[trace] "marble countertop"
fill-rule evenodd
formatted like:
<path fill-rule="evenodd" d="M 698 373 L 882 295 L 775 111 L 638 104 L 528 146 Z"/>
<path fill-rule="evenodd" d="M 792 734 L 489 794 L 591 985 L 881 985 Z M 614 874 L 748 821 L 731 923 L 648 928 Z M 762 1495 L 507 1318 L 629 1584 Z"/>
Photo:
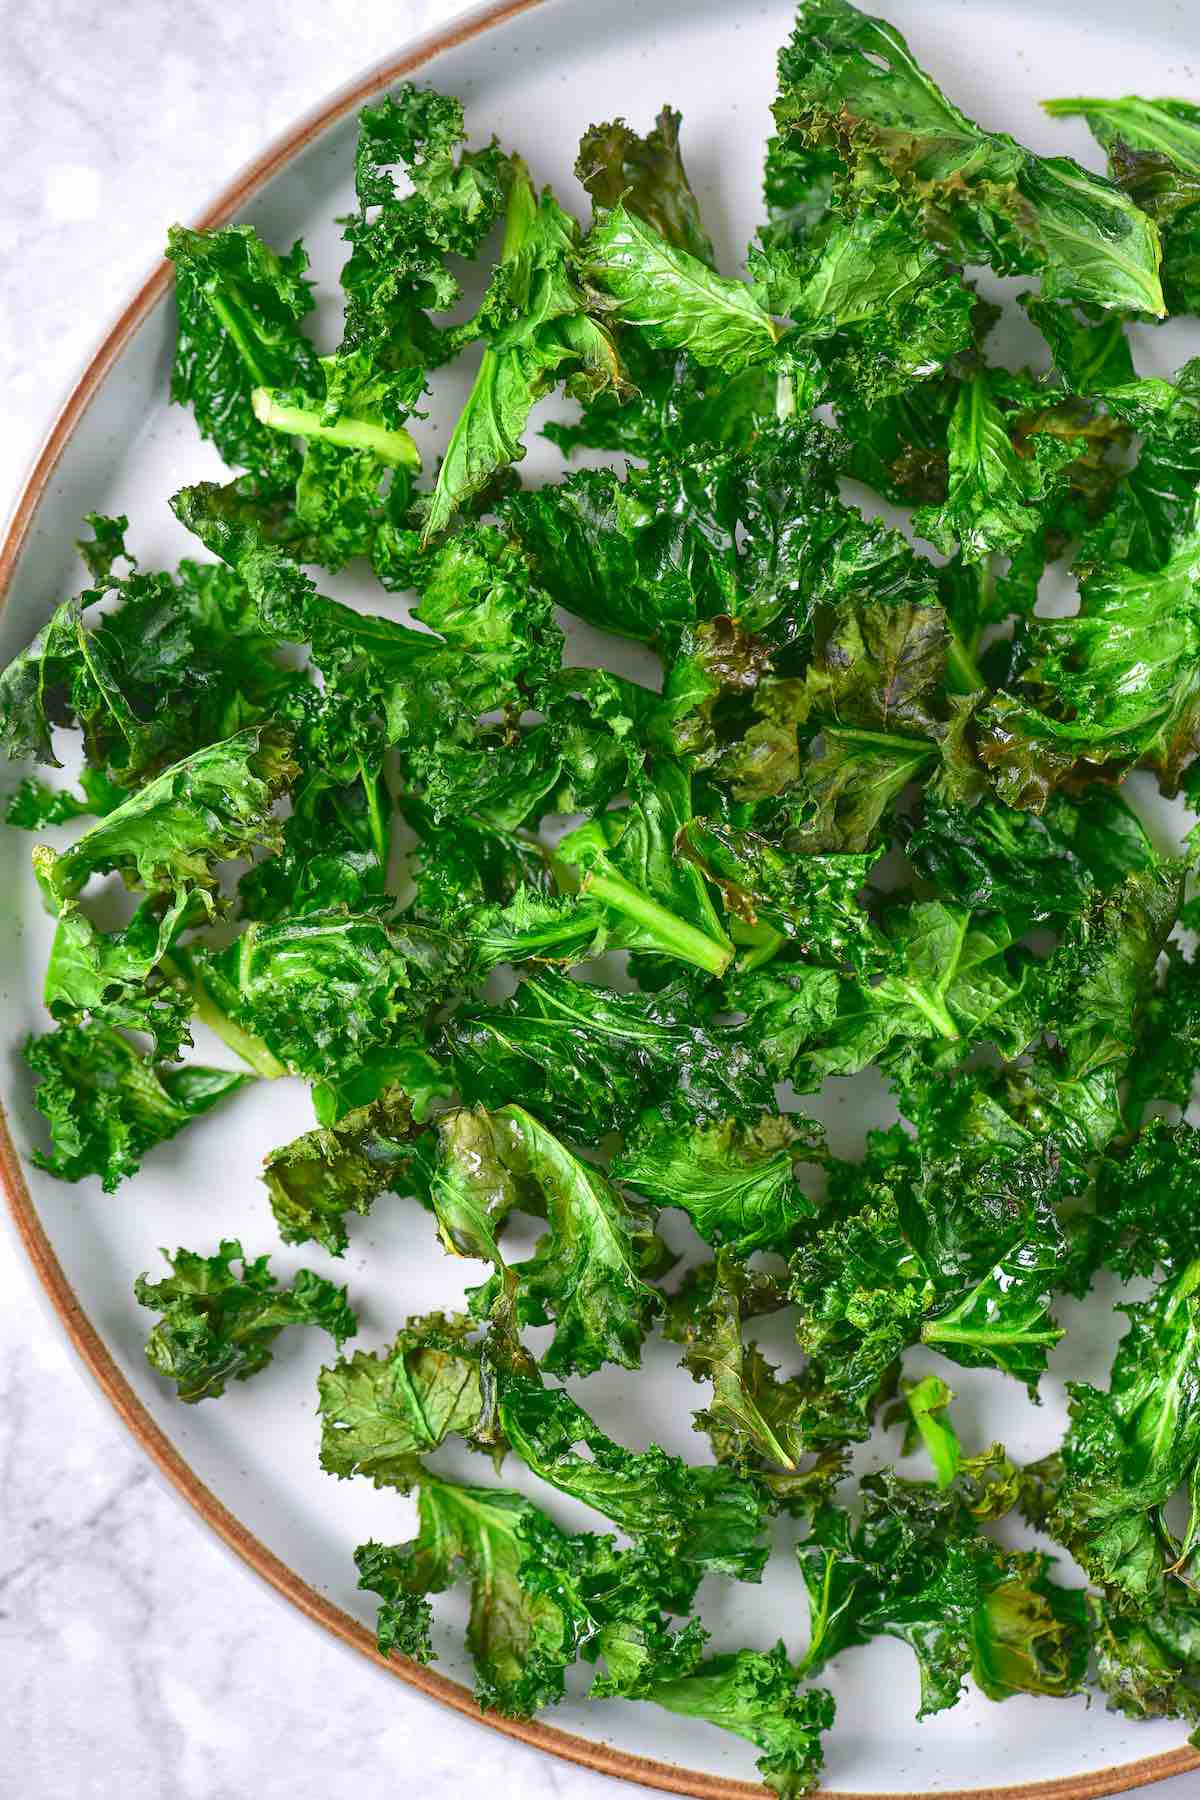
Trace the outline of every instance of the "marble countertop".
<path fill-rule="evenodd" d="M 389 1791 L 424 1800 L 458 1800 L 469 1778 L 512 1800 L 613 1800 L 625 1788 L 474 1728 L 386 1678 L 307 1623 L 233 1560 L 164 1487 L 94 1389 L 37 1300 L 13 1240 L 0 1233 L 0 1657 L 5 1703 L 0 1712 L 0 1795 L 32 1800 L 276 1800 Z M 132 0 L 115 16 L 84 0 L 30 0 L 7 11 L 0 97 L 0 232 L 8 254 L 0 299 L 0 379 L 6 429 L 0 435 L 0 511 L 6 512 L 55 410 L 99 334 L 158 256 L 167 218 L 193 216 L 245 161 L 304 110 L 414 34 L 462 10 L 450 0 L 331 0 L 309 7 L 264 0 L 240 9 L 201 0 L 184 7 Z M 1197 1778 L 1186 1776 L 1152 1790 L 1164 1800 L 1188 1800 Z"/>
<path fill-rule="evenodd" d="M 156 1477 L 42 1309 L 10 1235 L 0 1234 L 0 1787 L 0 1795 L 40 1800 L 274 1800 L 381 1792 L 459 1800 L 466 1776 L 513 1800 L 612 1800 L 618 1786 L 475 1728 L 395 1683 L 311 1626 L 230 1557 Z M 199 0 L 184 8 L 133 0 L 116 16 L 81 0 L 36 0 L 7 12 L 0 89 L 0 229 L 7 255 L 0 293 L 0 378 L 5 426 L 0 436 L 0 512 L 6 514 L 57 407 L 101 332 L 158 257 L 168 219 L 192 217 L 272 137 L 365 67 L 462 8 L 444 0 L 332 0 L 299 8 L 268 0 L 241 9 Z"/>

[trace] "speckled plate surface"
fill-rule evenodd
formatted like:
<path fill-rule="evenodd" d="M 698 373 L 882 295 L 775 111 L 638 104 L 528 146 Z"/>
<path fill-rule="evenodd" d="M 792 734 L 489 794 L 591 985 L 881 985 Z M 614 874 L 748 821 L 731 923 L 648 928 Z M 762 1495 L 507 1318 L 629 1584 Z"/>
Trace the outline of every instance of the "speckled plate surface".
<path fill-rule="evenodd" d="M 179 1407 L 153 1378 L 141 1355 L 145 1322 L 131 1295 L 132 1276 L 158 1266 L 159 1244 L 205 1246 L 236 1232 L 253 1252 L 274 1247 L 275 1234 L 257 1169 L 264 1151 L 313 1123 L 303 1085 L 261 1083 L 153 1154 L 138 1179 L 115 1197 L 47 1180 L 23 1159 L 41 1131 L 17 1048 L 24 1032 L 46 1028 L 38 990 L 50 933 L 29 872 L 27 839 L 0 832 L 0 1015 L 2 1022 L 0 1165 L 14 1221 L 56 1312 L 98 1382 L 165 1476 L 246 1562 L 302 1611 L 369 1657 L 371 1607 L 356 1591 L 351 1549 L 369 1535 L 395 1541 L 411 1532 L 411 1503 L 360 1483 L 335 1483 L 318 1470 L 312 1382 L 323 1351 L 310 1333 L 285 1336 L 271 1377 L 230 1392 L 219 1406 Z M 759 215 L 758 186 L 776 50 L 790 26 L 790 7 L 775 0 L 514 0 L 482 9 L 402 52 L 297 126 L 214 203 L 202 223 L 247 219 L 278 245 L 303 234 L 326 299 L 316 327 L 330 345 L 336 336 L 337 214 L 347 211 L 356 107 L 414 71 L 462 95 L 475 140 L 495 134 L 582 212 L 571 164 L 581 127 L 619 112 L 644 127 L 665 99 L 683 109 L 687 162 L 727 269 L 733 270 Z M 172 330 L 168 269 L 156 269 L 97 352 L 52 430 L 0 549 L 0 660 L 6 661 L 83 578 L 71 547 L 84 510 L 126 511 L 142 566 L 172 566 L 186 545 L 165 501 L 179 485 L 220 472 L 185 413 L 166 404 Z M 828 1747 L 827 1788 L 845 1795 L 961 1795 L 1076 1800 L 1117 1792 L 1200 1766 L 1175 1724 L 1137 1725 L 1084 1703 L 1016 1699 L 996 1707 L 972 1693 L 950 1714 L 916 1724 L 916 1667 L 903 1645 L 885 1642 L 847 1657 L 829 1675 L 840 1717 Z M 1036 100 L 1057 92 L 1191 94 L 1199 30 L 1187 0 L 1145 0 L 1135 14 L 1119 0 L 894 0 L 884 8 L 953 97 L 983 122 L 1005 127 L 1037 147 L 1097 160 L 1081 124 L 1044 118 Z M 756 1794 L 752 1749 L 709 1728 L 626 1702 L 587 1703 L 577 1684 L 549 1725 L 486 1721 L 559 1755 L 664 1791 L 711 1797 Z M 439 1252 L 425 1216 L 408 1201 L 383 1200 L 355 1232 L 341 1271 L 361 1314 L 361 1344 L 382 1344 L 403 1314 L 461 1302 L 461 1269 Z M 1020 1457 L 1042 1454 L 1062 1435 L 1066 1378 L 1102 1375 L 1119 1328 L 1104 1295 L 1065 1309 L 1068 1336 L 1053 1360 L 1040 1412 L 1000 1376 L 954 1370 L 964 1434 L 976 1441 L 1003 1435 Z M 614 1436 L 694 1455 L 694 1387 L 663 1345 L 650 1346 L 640 1380 L 606 1372 L 586 1383 L 587 1404 Z M 700 1605 L 718 1643 L 803 1646 L 805 1605 L 784 1522 L 778 1557 L 763 1588 L 706 1582 Z M 384 1667 L 475 1718 L 454 1595 L 447 1597 L 435 1668 L 381 1664 L 380 1707 L 390 1703 Z M 822 1107 L 836 1149 L 854 1154 L 865 1127 L 887 1117 L 882 1086 L 867 1075 L 839 1085 Z M 467 370 L 440 377 L 423 437 L 435 455 L 470 378 Z M 1188 351 L 1178 327 L 1140 332 L 1139 361 L 1147 373 L 1172 369 Z M 338 1267 L 313 1248 L 274 1251 L 278 1269 Z M 324 583 L 340 598 L 378 606 L 379 594 L 349 575 Z M 556 457 L 534 438 L 524 471 L 531 481 L 554 472 Z M 1176 832 L 1170 811 L 1146 796 L 1147 820 L 1165 842 Z M 594 1514 L 552 1495 L 552 1509 L 567 1525 L 597 1524 Z M 574 659 L 599 660 L 585 633 L 573 645 Z M 198 1054 L 228 1063 L 226 1051 L 198 1037 Z"/>

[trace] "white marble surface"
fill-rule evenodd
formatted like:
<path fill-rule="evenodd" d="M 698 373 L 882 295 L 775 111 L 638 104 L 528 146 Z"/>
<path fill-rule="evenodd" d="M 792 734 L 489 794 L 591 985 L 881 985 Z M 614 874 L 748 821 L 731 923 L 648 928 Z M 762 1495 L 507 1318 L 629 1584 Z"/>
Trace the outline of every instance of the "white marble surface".
<path fill-rule="evenodd" d="M 480 1780 L 505 1800 L 603 1800 L 622 1791 L 607 1780 L 525 1751 L 433 1707 L 323 1637 L 224 1553 L 157 1479 L 85 1379 L 34 1297 L 18 1253 L 0 1233 L 0 1791 L 0 1800 L 180 1800 L 330 1800 L 382 1791 L 417 1800 L 455 1799 Z M 240 165 L 295 116 L 411 35 L 459 10 L 445 0 L 324 0 L 319 7 L 260 0 L 240 9 L 199 0 L 185 7 L 138 0 L 107 12 L 81 0 L 30 0 L 4 8 L 5 55 L 0 60 L 0 239 L 6 250 L 0 296 L 0 511 L 6 511 L 56 407 L 95 340 L 158 254 L 167 222 L 195 214 Z M 1165 1800 L 1191 1800 L 1200 1782 L 1190 1776 L 1153 1790 Z"/>
<path fill-rule="evenodd" d="M 515 1800 L 601 1800 L 620 1791 L 610 1781 L 536 1754 L 455 1718 L 371 1668 L 304 1621 L 225 1552 L 162 1485 L 83 1375 L 35 1297 L 10 1236 L 0 1233 L 0 1794 L 3 1800 L 303 1800 L 387 1792 L 424 1800 L 458 1800 L 469 1780 Z M 337 87 L 411 36 L 462 9 L 443 0 L 324 0 L 317 6 L 256 0 L 248 7 L 138 0 L 108 11 L 81 0 L 32 0 L 3 8 L 4 55 L 0 59 L 0 395 L 0 511 L 6 514 L 57 406 L 101 331 L 159 255 L 167 223 L 194 215 L 264 143 Z"/>

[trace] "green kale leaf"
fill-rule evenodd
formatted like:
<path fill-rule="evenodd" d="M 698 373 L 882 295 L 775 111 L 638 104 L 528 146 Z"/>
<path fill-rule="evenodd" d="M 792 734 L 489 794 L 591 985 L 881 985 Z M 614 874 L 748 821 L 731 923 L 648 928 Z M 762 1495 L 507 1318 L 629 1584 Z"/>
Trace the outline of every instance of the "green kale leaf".
<path fill-rule="evenodd" d="M 35 1163 L 60 1179 L 74 1182 L 95 1174 L 106 1192 L 114 1192 L 121 1181 L 136 1172 L 144 1155 L 251 1079 L 250 1075 L 200 1066 L 167 1064 L 159 1067 L 138 1051 L 120 1031 L 101 1023 L 61 1026 L 59 1030 L 26 1040 L 23 1054 L 37 1081 L 36 1104 L 50 1125 L 52 1151 L 33 1150 Z"/>
<path fill-rule="evenodd" d="M 480 1353 L 468 1341 L 475 1322 L 465 1318 L 437 1313 L 409 1320 L 386 1353 L 359 1352 L 322 1371 L 318 1380 L 322 1469 L 342 1480 L 356 1474 L 371 1478 L 376 1487 L 395 1487 L 405 1492 L 423 1477 L 418 1458 L 437 1448 L 452 1433 L 462 1436 L 473 1448 L 485 1448 L 477 1436 L 484 1407 Z"/>
<path fill-rule="evenodd" d="M 439 1124 L 440 1159 L 431 1194 L 447 1247 L 461 1254 L 488 1254 L 499 1260 L 490 1228 L 474 1222 L 480 1212 L 501 1221 L 513 1205 L 547 1220 L 548 1230 L 530 1259 L 513 1266 L 518 1322 L 556 1325 L 553 1339 L 540 1364 L 553 1374 L 588 1374 L 609 1361 L 631 1369 L 639 1365 L 641 1344 L 653 1314 L 662 1309 L 661 1296 L 643 1277 L 662 1268 L 663 1251 L 647 1215 L 592 1165 L 575 1156 L 531 1114 L 512 1104 L 490 1115 L 444 1115 Z M 471 1297 L 479 1316 L 489 1315 L 501 1282 L 499 1275 Z M 459 1223 L 464 1207 L 469 1209 L 471 1224 Z"/>
<path fill-rule="evenodd" d="M 815 1216 L 815 1208 L 795 1178 L 797 1161 L 818 1161 L 824 1144 L 818 1128 L 798 1114 L 766 1115 L 748 1124 L 731 1117 L 711 1124 L 671 1123 L 650 1112 L 612 1163 L 611 1174 L 659 1206 L 679 1207 L 687 1213 L 700 1236 L 713 1245 L 728 1244 L 739 1257 L 760 1249 L 785 1250 L 802 1227 Z"/>
<path fill-rule="evenodd" d="M 648 1106 L 657 1104 L 701 1120 L 757 1116 L 773 1104 L 773 1084 L 757 1055 L 752 1032 L 697 1021 L 685 990 L 669 988 L 650 994 L 617 993 L 548 971 L 524 981 L 511 1001 L 496 1007 L 464 1010 L 448 1022 L 447 1038 L 461 1090 L 468 1101 L 498 1108 L 516 1096 L 551 1127 L 596 1144 L 609 1130 L 625 1128 Z"/>
<path fill-rule="evenodd" d="M 360 1587 L 381 1597 L 376 1634 L 381 1655 L 403 1654 L 425 1663 L 434 1657 L 429 1635 L 431 1610 L 426 1596 L 447 1590 L 464 1570 L 472 1586 L 466 1642 L 477 1667 L 476 1697 L 481 1707 L 520 1718 L 562 1697 L 566 1623 L 556 1599 L 525 1590 L 519 1577 L 529 1550 L 522 1531 L 527 1521 L 542 1515 L 524 1496 L 502 1489 L 469 1486 L 422 1472 L 418 1492 L 418 1534 L 412 1541 L 395 1547 L 369 1541 L 354 1552 Z"/>
<path fill-rule="evenodd" d="M 275 1338 L 288 1325 L 318 1325 L 339 1345 L 357 1332 L 357 1320 L 347 1303 L 346 1290 L 302 1269 L 289 1287 L 280 1290 L 264 1256 L 248 1261 L 237 1240 L 223 1240 L 215 1254 L 207 1257 L 182 1249 L 168 1259 L 173 1273 L 154 1284 L 144 1274 L 135 1281 L 135 1296 L 141 1304 L 162 1314 L 146 1342 L 146 1357 L 156 1372 L 175 1383 L 180 1399 L 190 1402 L 221 1396 L 229 1379 L 247 1380 L 271 1362 Z M 232 1268 L 235 1260 L 242 1262 L 240 1275 Z"/>
<path fill-rule="evenodd" d="M 780 93 L 773 112 L 781 137 L 791 137 L 801 154 L 815 152 L 824 171 L 834 150 L 845 165 L 834 181 L 834 200 L 853 205 L 856 192 L 898 194 L 919 213 L 933 241 L 959 262 L 987 263 L 1002 274 L 1039 274 L 1046 297 L 1088 302 L 1107 309 L 1160 316 L 1166 311 L 1158 274 L 1160 254 L 1157 229 L 1121 190 L 1067 158 L 1039 158 L 1005 134 L 983 131 L 950 102 L 915 61 L 901 33 L 884 21 L 861 13 L 846 0 L 804 0 L 793 36 L 780 55 Z"/>
<path fill-rule="evenodd" d="M 396 1190 L 408 1173 L 413 1131 L 411 1100 L 400 1085 L 386 1087 L 370 1104 L 345 1112 L 335 1124 L 316 1128 L 268 1154 L 263 1177 L 269 1193 L 271 1208 L 284 1243 L 318 1242 L 333 1255 L 343 1255 L 348 1243 L 345 1216 L 350 1212 L 365 1216 L 380 1193 Z"/>
<path fill-rule="evenodd" d="M 662 1541 L 681 1560 L 747 1580 L 759 1580 L 767 1551 L 758 1543 L 764 1516 L 764 1496 L 754 1485 L 723 1466 L 693 1467 L 653 1445 L 639 1453 L 613 1443 L 563 1389 L 548 1390 L 517 1379 L 502 1388 L 499 1414 L 505 1437 L 518 1455 L 541 1479 L 595 1508 L 624 1531 Z"/>

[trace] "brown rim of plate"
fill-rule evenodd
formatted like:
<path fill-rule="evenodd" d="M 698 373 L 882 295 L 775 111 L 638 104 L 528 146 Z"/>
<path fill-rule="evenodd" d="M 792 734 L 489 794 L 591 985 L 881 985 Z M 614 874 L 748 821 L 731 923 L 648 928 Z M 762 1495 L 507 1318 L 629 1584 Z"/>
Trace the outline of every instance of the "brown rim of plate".
<path fill-rule="evenodd" d="M 0 1106 L 0 1183 L 22 1244 L 74 1348 L 125 1426 L 178 1494 L 244 1563 L 309 1619 L 380 1667 L 438 1702 L 509 1737 L 602 1774 L 694 1800 L 763 1800 L 764 1787 L 645 1758 L 535 1721 L 481 1713 L 470 1689 L 406 1658 L 381 1658 L 370 1630 L 308 1584 L 249 1531 L 199 1478 L 139 1399 L 76 1297 L 36 1211 L 3 1111 Z M 540 4 L 545 0 L 495 0 L 420 38 L 397 56 L 371 69 L 285 133 L 238 175 L 196 222 L 198 229 L 221 225 L 330 125 L 395 82 L 413 74 L 433 58 Z M 169 289 L 172 265 L 163 260 L 135 294 L 94 353 L 59 412 L 23 486 L 0 547 L 0 606 L 4 605 L 19 558 L 48 485 L 75 428 L 132 337 Z M 1200 1753 L 1187 1746 L 1101 1771 L 1018 1784 L 942 1792 L 939 1800 L 1097 1800 L 1200 1768 Z M 846 1793 L 821 1788 L 826 1800 L 928 1800 L 918 1792 Z"/>

